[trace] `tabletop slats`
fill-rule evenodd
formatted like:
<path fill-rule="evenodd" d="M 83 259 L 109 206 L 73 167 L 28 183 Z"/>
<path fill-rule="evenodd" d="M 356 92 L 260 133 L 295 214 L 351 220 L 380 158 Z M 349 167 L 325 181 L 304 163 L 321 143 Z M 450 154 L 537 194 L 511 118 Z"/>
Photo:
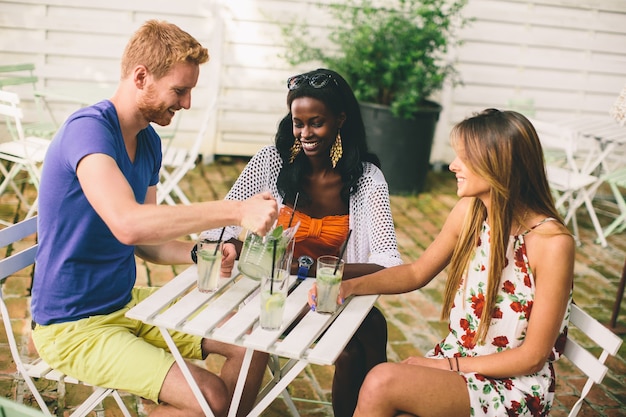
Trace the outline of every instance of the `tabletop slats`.
<path fill-rule="evenodd" d="M 177 328 L 191 315 L 200 309 L 204 303 L 214 296 L 215 293 L 203 293 L 197 290 L 197 288 L 184 296 L 181 300 L 162 313 L 154 317 L 153 322 L 156 326 L 161 326 Z"/>
<path fill-rule="evenodd" d="M 221 326 L 215 329 L 211 336 L 214 339 L 228 343 L 235 343 L 239 338 L 243 337 L 244 333 L 258 323 L 260 312 L 260 296 L 257 292 L 237 313 Z M 287 298 L 283 318 L 283 325 L 280 330 L 273 332 L 260 332 L 254 336 L 251 340 L 257 347 L 262 346 L 266 349 L 276 340 L 274 333 L 282 331 L 297 318 L 304 307 L 302 301 L 305 297 L 314 280 L 311 279 L 301 285 Z M 294 284 L 296 277 L 292 275 L 290 285 Z"/>
<path fill-rule="evenodd" d="M 309 311 L 296 327 L 283 339 L 281 343 L 276 346 L 275 352 L 280 355 L 284 355 L 290 357 L 302 357 L 303 354 L 310 346 L 327 326 L 334 316 L 330 314 L 321 314 L 313 311 Z"/>
<path fill-rule="evenodd" d="M 126 315 L 131 318 L 140 320 L 144 322 L 150 323 L 152 318 L 160 311 L 174 300 L 179 297 L 189 289 L 193 285 L 197 283 L 197 271 L 194 265 L 181 273 L 175 280 L 171 280 L 148 298 L 139 303 L 129 311 Z"/>
<path fill-rule="evenodd" d="M 234 343 L 242 337 L 247 330 L 251 328 L 258 319 L 259 315 L 259 296 L 257 293 L 239 309 L 239 311 L 220 327 L 216 328 L 211 337 L 217 340 L 227 343 Z"/>
<path fill-rule="evenodd" d="M 282 329 L 285 329 L 302 314 L 303 309 L 308 309 L 308 303 L 306 302 L 309 290 L 315 281 L 312 277 L 301 282 L 299 286 L 289 295 L 283 317 L 283 324 Z"/>
<path fill-rule="evenodd" d="M 226 293 L 220 295 L 196 316 L 191 320 L 182 326 L 182 331 L 193 334 L 203 336 L 207 335 L 215 326 L 232 312 L 237 310 L 242 302 L 259 286 L 259 282 L 243 277 L 233 285 Z"/>
<path fill-rule="evenodd" d="M 313 349 L 308 353 L 307 358 L 310 362 L 321 365 L 332 365 L 347 344 L 349 340 L 345 339 L 345 334 L 352 331 L 355 328 L 354 323 L 361 323 L 376 301 L 379 296 L 371 295 L 352 298 L 343 311 L 336 319 Z"/>
<path fill-rule="evenodd" d="M 270 351 L 273 344 L 278 341 L 283 331 L 300 316 L 302 311 L 307 306 L 306 301 L 307 294 L 315 279 L 307 279 L 300 284 L 287 298 L 283 318 L 283 324 L 279 330 L 273 331 L 268 331 L 263 329 L 259 326 L 252 331 L 250 335 L 247 335 L 243 343 L 247 347 L 265 351 Z M 250 301 L 254 306 L 254 314 L 257 320 L 260 312 L 259 299 L 258 297 Z"/>

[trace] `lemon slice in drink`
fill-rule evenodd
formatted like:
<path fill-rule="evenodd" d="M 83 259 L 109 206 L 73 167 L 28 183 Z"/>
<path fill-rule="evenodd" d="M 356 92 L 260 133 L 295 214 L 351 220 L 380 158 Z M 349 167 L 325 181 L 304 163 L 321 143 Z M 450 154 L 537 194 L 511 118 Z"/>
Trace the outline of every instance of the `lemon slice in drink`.
<path fill-rule="evenodd" d="M 284 305 L 285 299 L 285 298 L 284 294 L 280 293 L 275 293 L 271 295 L 270 295 L 268 299 L 266 300 L 265 305 L 265 311 L 269 311 L 280 308 Z"/>

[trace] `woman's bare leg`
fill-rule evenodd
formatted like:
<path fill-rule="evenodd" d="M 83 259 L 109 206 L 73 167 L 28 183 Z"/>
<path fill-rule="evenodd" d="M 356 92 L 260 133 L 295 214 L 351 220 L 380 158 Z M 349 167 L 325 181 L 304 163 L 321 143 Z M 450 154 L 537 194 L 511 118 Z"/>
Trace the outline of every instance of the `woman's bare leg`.
<path fill-rule="evenodd" d="M 470 407 L 469 396 L 464 378 L 454 372 L 415 365 L 394 363 L 385 363 L 377 366 L 369 372 L 366 377 L 360 392 L 355 417 L 394 417 L 398 415 L 414 415 L 422 417 L 465 417 L 469 416 Z"/>

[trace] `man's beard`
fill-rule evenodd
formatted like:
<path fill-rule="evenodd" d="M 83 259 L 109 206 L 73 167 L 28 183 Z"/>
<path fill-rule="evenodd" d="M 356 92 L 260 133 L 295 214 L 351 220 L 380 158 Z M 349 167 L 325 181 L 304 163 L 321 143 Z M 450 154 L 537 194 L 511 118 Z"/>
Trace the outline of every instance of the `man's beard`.
<path fill-rule="evenodd" d="M 173 117 L 170 113 L 169 108 L 163 104 L 157 104 L 154 85 L 150 85 L 147 89 L 144 96 L 139 100 L 138 107 L 144 118 L 149 122 L 153 122 L 161 126 L 166 126 L 170 124 Z"/>

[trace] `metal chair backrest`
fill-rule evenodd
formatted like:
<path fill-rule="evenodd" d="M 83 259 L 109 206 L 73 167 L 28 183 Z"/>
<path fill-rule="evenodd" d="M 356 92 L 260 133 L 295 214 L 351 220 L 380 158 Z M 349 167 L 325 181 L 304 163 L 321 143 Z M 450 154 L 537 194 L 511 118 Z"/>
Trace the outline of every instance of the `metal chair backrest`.
<path fill-rule="evenodd" d="M 33 63 L 25 63 L 23 64 L 0 65 L 0 89 L 1 89 L 7 86 L 30 84 L 35 88 L 39 78 L 34 74 L 35 66 Z"/>
<path fill-rule="evenodd" d="M 44 378 L 61 384 L 66 383 L 80 384 L 81 382 L 71 377 L 65 375 L 53 369 L 38 357 L 28 362 L 23 359 L 13 330 L 13 324 L 7 307 L 2 289 L 6 279 L 27 268 L 34 268 L 35 258 L 38 246 L 36 238 L 38 216 L 35 216 L 0 230 L 0 247 L 6 248 L 6 256 L 0 260 L 0 311 L 12 357 L 17 369 L 18 376 L 22 378 L 33 395 L 42 412 L 48 416 L 52 416 L 43 398 L 39 392 L 34 382 L 34 378 Z M 114 397 L 124 416 L 131 417 L 130 413 L 116 390 L 99 387 L 93 387 L 95 391 L 70 415 L 76 417 L 85 416 L 97 407 L 108 394 Z M 23 398 L 23 394 L 18 391 L 16 395 L 19 399 Z"/>
<path fill-rule="evenodd" d="M 191 147 L 186 148 L 171 146 L 167 145 L 163 147 L 163 155 L 161 171 L 161 180 L 158 185 L 157 202 L 159 204 L 164 201 L 168 204 L 172 205 L 176 204 L 174 197 L 178 198 L 181 203 L 187 205 L 192 204 L 178 184 L 183 179 L 186 174 L 195 167 L 198 158 L 200 154 L 200 149 L 203 141 L 205 140 L 212 115 L 212 111 L 215 104 L 214 103 L 207 108 L 204 116 L 203 121 Z"/>
<path fill-rule="evenodd" d="M 23 131 L 28 135 L 34 135 L 47 138 L 52 138 L 58 127 L 47 111 L 45 104 L 35 93 L 39 79 L 35 74 L 35 64 L 31 63 L 24 63 L 18 64 L 0 65 L 0 90 L 7 90 L 17 93 L 27 100 L 33 100 L 35 105 L 36 119 L 23 124 Z M 7 120 L 7 128 L 15 137 L 17 133 L 13 131 L 13 126 Z"/>
<path fill-rule="evenodd" d="M 0 113 L 4 118 L 8 128 L 12 135 L 13 139 L 24 139 L 25 136 L 22 124 L 23 113 L 20 107 L 20 99 L 17 93 L 0 90 Z"/>
<path fill-rule="evenodd" d="M 568 417 L 573 417 L 577 415 L 587 394 L 588 394 L 594 383 L 601 384 L 608 370 L 605 362 L 609 355 L 614 356 L 616 355 L 623 341 L 610 330 L 579 307 L 573 304 L 572 305 L 569 324 L 569 332 L 565 346 L 564 355 L 585 374 L 588 378 L 582 390 L 579 398 L 572 408 Z M 598 357 L 595 356 L 586 349 L 576 340 L 572 336 L 574 326 L 596 345 L 603 350 Z"/>
<path fill-rule="evenodd" d="M 0 195 L 10 186 L 22 203 L 24 208 L 28 210 L 27 218 L 35 214 L 37 207 L 37 200 L 30 202 L 24 190 L 18 183 L 21 179 L 18 175 L 22 170 L 28 172 L 28 179 L 37 192 L 39 188 L 40 168 L 50 143 L 48 139 L 25 135 L 22 124 L 22 118 L 23 114 L 20 105 L 20 98 L 16 93 L 0 90 L 0 118 L 4 117 L 8 125 L 12 126 L 12 133 L 8 139 L 0 142 L 0 173 L 2 177 L 0 184 Z M 8 223 L 0 220 L 0 224 L 8 225 Z"/>
<path fill-rule="evenodd" d="M 533 119 L 531 121 L 535 128 L 546 156 L 546 171 L 549 184 L 554 195 L 555 205 L 561 212 L 566 224 L 571 223 L 574 236 L 580 245 L 579 232 L 577 218 L 578 210 L 584 206 L 598 236 L 598 240 L 604 248 L 608 245 L 592 201 L 596 191 L 602 183 L 597 176 L 585 172 L 585 168 L 589 163 L 592 152 L 582 152 L 587 155 L 580 158 L 577 155 L 580 144 L 579 136 L 572 129 L 552 123 Z M 550 160 L 549 152 L 555 150 L 562 153 L 562 159 Z"/>

